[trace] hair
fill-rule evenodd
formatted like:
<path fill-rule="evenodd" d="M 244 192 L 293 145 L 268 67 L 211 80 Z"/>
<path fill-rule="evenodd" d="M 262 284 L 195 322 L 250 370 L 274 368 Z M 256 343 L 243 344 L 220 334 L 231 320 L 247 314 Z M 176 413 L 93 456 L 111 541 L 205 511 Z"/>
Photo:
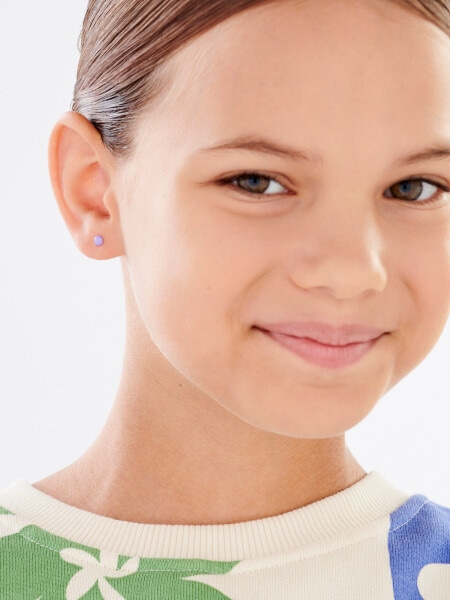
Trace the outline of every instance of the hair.
<path fill-rule="evenodd" d="M 151 105 L 162 93 L 169 81 L 166 65 L 170 57 L 192 39 L 230 17 L 252 7 L 273 2 L 273 0 L 89 0 L 79 41 L 80 56 L 72 106 L 72 110 L 85 116 L 98 130 L 106 147 L 117 157 L 124 157 L 132 150 L 132 134 L 133 126 L 141 111 Z M 388 0 L 419 14 L 439 27 L 450 37 L 450 0 Z"/>

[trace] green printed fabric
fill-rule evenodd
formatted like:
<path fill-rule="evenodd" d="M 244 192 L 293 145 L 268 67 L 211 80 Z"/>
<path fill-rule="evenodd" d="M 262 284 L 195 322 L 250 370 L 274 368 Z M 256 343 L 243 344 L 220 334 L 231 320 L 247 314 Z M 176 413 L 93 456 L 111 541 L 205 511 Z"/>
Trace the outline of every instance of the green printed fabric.
<path fill-rule="evenodd" d="M 231 571 L 237 562 L 220 562 L 186 559 L 153 559 L 119 556 L 77 544 L 48 533 L 35 526 L 26 526 L 14 515 L 0 508 L 0 600 L 141 600 L 145 599 L 170 600 L 227 600 L 227 596 L 210 586 L 196 581 L 190 581 L 189 577 L 208 574 L 223 575 Z"/>

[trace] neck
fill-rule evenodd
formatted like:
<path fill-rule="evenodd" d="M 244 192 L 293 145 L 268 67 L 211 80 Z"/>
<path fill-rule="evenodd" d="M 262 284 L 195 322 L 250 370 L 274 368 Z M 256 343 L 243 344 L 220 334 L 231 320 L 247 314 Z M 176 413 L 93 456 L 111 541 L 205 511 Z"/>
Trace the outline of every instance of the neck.
<path fill-rule="evenodd" d="M 363 478 L 366 474 L 346 448 L 344 436 L 319 440 L 303 440 L 262 430 L 243 421 L 209 397 L 180 374 L 142 332 L 139 318 L 129 319 L 124 366 L 115 403 L 103 429 L 94 443 L 74 464 L 32 485 L 70 505 L 119 520 L 155 524 L 211 524 L 234 523 L 272 516 L 299 508 L 345 489 Z"/>
<path fill-rule="evenodd" d="M 360 480 L 366 474 L 347 450 L 343 436 L 322 440 L 301 440 L 260 430 L 242 421 L 212 400 L 164 376 L 164 366 L 152 364 L 150 380 L 135 361 L 130 360 L 125 367 L 115 404 L 102 432 L 84 455 L 66 469 L 35 484 L 37 488 L 73 506 L 119 520 L 159 524 L 208 524 L 234 523 L 277 515 L 306 505 L 341 491 Z"/>

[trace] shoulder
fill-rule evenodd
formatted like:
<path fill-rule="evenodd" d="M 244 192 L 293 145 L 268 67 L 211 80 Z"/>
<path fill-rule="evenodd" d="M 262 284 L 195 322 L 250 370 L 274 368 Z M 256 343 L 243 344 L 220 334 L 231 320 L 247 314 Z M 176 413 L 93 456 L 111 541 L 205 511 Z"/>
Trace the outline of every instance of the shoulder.
<path fill-rule="evenodd" d="M 401 507 L 391 514 L 388 544 L 391 569 L 394 586 L 395 598 L 405 598 L 430 600 L 447 597 L 450 589 L 450 509 L 437 504 L 420 495 L 415 495 L 408 499 Z"/>
<path fill-rule="evenodd" d="M 425 496 L 419 495 L 415 495 L 410 498 L 398 509 L 391 514 L 391 519 L 390 533 L 392 539 L 399 538 L 407 538 L 412 545 L 433 541 L 438 541 L 450 550 L 450 508 L 439 505 L 429 500 Z"/>

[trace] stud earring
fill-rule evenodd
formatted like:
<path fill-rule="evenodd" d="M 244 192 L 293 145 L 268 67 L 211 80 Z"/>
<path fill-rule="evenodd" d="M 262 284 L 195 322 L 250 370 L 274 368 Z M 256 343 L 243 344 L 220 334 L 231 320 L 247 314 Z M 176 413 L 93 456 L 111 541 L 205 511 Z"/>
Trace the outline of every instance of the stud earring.
<path fill-rule="evenodd" d="M 104 240 L 103 236 L 99 235 L 97 235 L 96 237 L 95 235 L 94 242 L 95 246 L 99 247 L 103 246 L 104 242 Z"/>

